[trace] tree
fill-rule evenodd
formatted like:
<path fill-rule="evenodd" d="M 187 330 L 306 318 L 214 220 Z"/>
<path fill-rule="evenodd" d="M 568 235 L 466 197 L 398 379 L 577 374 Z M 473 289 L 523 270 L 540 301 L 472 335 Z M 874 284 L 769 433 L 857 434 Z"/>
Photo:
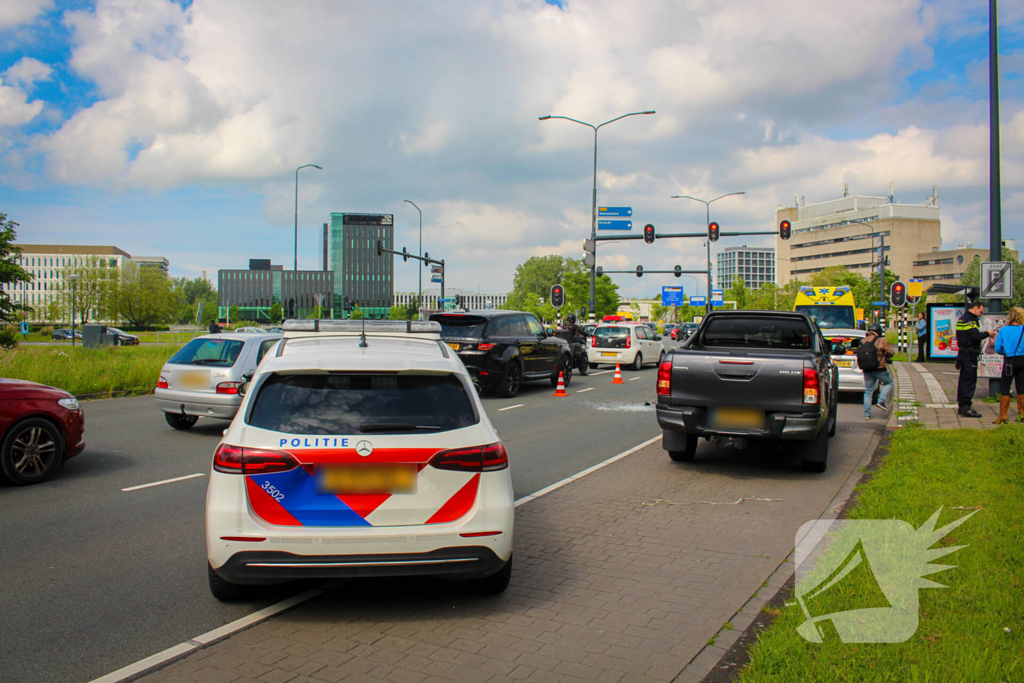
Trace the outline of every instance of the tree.
<path fill-rule="evenodd" d="M 240 317 L 240 311 L 238 305 L 231 305 L 228 310 L 228 318 L 229 322 L 234 323 L 238 321 Z"/>
<path fill-rule="evenodd" d="M 112 283 L 111 297 L 118 314 L 128 325 L 135 327 L 146 327 L 169 319 L 177 306 L 172 281 L 158 269 L 142 266 L 126 260 L 120 271 L 120 278 Z"/>
<path fill-rule="evenodd" d="M 15 262 L 21 253 L 21 249 L 14 245 L 18 223 L 8 219 L 6 214 L 0 213 L 0 284 L 26 283 L 32 280 L 32 275 Z M 32 309 L 28 306 L 12 301 L 8 293 L 0 289 L 0 322 L 16 322 L 25 313 Z"/>
<path fill-rule="evenodd" d="M 203 323 L 207 324 L 219 315 L 218 297 L 217 292 L 205 278 L 199 277 L 192 279 L 182 278 L 174 281 L 173 285 L 179 308 L 175 316 L 180 323 L 189 323 L 195 321 L 198 302 L 202 301 L 204 305 Z M 231 319 L 233 323 L 236 319 L 233 315 Z"/>
<path fill-rule="evenodd" d="M 734 281 L 732 287 L 723 293 L 724 301 L 735 301 L 735 309 L 744 309 L 748 308 L 747 302 L 748 294 L 748 290 L 742 277 L 737 277 Z"/>
<path fill-rule="evenodd" d="M 282 322 L 284 316 L 282 307 L 280 303 L 275 301 L 270 308 L 269 315 L 270 322 L 276 325 Z"/>
<path fill-rule="evenodd" d="M 357 304 L 352 310 L 350 315 L 350 319 L 356 320 L 364 318 L 364 314 L 360 307 Z"/>
<path fill-rule="evenodd" d="M 107 259 L 96 256 L 87 256 L 62 269 L 62 275 L 56 299 L 61 302 L 62 316 L 70 319 L 73 308 L 82 325 L 91 320 L 119 318 L 116 299 L 120 272 L 116 267 L 110 265 Z M 69 280 L 69 275 L 78 275 L 76 284 Z"/>
<path fill-rule="evenodd" d="M 412 297 L 406 308 L 406 313 L 404 318 L 410 320 L 417 320 L 419 315 L 420 303 L 418 297 Z"/>
<path fill-rule="evenodd" d="M 406 307 L 395 305 L 390 308 L 389 317 L 392 320 L 407 320 L 408 311 Z"/>

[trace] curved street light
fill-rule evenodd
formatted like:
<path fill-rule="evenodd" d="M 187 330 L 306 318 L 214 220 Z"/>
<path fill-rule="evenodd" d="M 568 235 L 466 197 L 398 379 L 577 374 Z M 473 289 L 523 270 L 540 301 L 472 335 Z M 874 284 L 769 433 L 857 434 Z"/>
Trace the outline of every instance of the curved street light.
<path fill-rule="evenodd" d="M 706 217 L 705 228 L 710 222 L 710 204 L 730 196 L 741 195 L 745 195 L 744 191 L 726 193 L 711 200 L 705 200 L 700 198 L 689 196 L 672 196 L 671 198 L 689 199 L 695 201 L 705 204 L 706 208 Z M 710 247 L 710 240 L 706 240 L 707 280 L 707 288 L 706 311 L 710 311 L 712 307 L 711 296 L 712 289 L 711 270 Z"/>
<path fill-rule="evenodd" d="M 297 212 L 298 190 L 298 181 L 299 171 L 310 166 L 319 170 L 324 170 L 320 166 L 313 164 L 307 164 L 297 168 L 295 172 L 295 212 L 294 235 L 294 253 L 293 270 L 297 272 Z"/>
<path fill-rule="evenodd" d="M 595 286 L 596 282 L 596 244 L 597 214 L 597 191 L 596 187 L 597 165 L 597 150 L 598 130 L 604 126 L 627 117 L 642 115 L 655 115 L 655 109 L 637 112 L 629 113 L 612 119 L 600 124 L 596 125 L 569 117 L 556 115 L 550 115 L 539 117 L 540 121 L 555 119 L 562 119 L 592 128 L 594 132 L 594 158 L 592 204 L 592 225 L 591 240 L 594 240 L 594 248 L 595 264 L 590 266 L 589 316 L 592 323 L 595 319 L 596 315 Z"/>

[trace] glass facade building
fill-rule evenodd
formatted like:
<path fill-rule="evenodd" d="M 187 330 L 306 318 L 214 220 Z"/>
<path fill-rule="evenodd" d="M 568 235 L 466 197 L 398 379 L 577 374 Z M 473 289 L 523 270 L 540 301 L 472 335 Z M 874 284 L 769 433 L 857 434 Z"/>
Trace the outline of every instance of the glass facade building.
<path fill-rule="evenodd" d="M 369 214 L 332 212 L 329 224 L 329 256 L 330 270 L 333 274 L 333 312 L 335 317 L 343 317 L 342 303 L 344 297 L 361 309 L 367 318 L 387 318 L 394 301 L 393 286 L 393 255 L 377 256 L 376 241 L 381 241 L 384 248 L 393 249 L 393 214 Z"/>
<path fill-rule="evenodd" d="M 285 318 L 308 318 L 316 313 L 318 294 L 324 308 L 322 316 L 327 317 L 334 285 L 333 273 L 329 271 L 286 271 L 280 266 L 273 266 L 269 269 L 229 270 L 218 270 L 218 300 L 221 319 L 226 319 L 228 309 L 232 306 L 238 306 L 240 319 L 259 321 L 268 321 L 270 309 L 275 303 L 280 304 Z"/>

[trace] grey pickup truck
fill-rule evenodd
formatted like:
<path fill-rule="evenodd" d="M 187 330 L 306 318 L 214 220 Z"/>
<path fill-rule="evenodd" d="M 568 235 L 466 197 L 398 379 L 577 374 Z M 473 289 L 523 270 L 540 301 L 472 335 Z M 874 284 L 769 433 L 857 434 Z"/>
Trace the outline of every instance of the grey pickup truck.
<path fill-rule="evenodd" d="M 838 372 L 830 356 L 830 347 L 813 320 L 805 313 L 772 311 L 720 311 L 710 313 L 682 347 L 668 354 L 660 365 L 657 380 L 657 420 L 663 431 L 663 446 L 673 461 L 692 461 L 700 436 L 738 446 L 746 446 L 750 440 L 791 440 L 805 471 L 822 472 L 827 468 L 828 438 L 836 433 Z"/>

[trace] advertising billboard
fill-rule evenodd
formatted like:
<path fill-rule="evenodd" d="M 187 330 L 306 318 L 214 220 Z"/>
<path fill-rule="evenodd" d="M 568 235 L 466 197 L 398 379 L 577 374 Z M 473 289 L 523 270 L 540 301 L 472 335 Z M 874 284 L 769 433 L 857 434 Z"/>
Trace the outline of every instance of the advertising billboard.
<path fill-rule="evenodd" d="M 929 304 L 927 317 L 929 334 L 928 349 L 928 357 L 934 359 L 954 359 L 958 352 L 956 337 L 956 322 L 964 313 L 963 305 L 947 304 Z"/>

